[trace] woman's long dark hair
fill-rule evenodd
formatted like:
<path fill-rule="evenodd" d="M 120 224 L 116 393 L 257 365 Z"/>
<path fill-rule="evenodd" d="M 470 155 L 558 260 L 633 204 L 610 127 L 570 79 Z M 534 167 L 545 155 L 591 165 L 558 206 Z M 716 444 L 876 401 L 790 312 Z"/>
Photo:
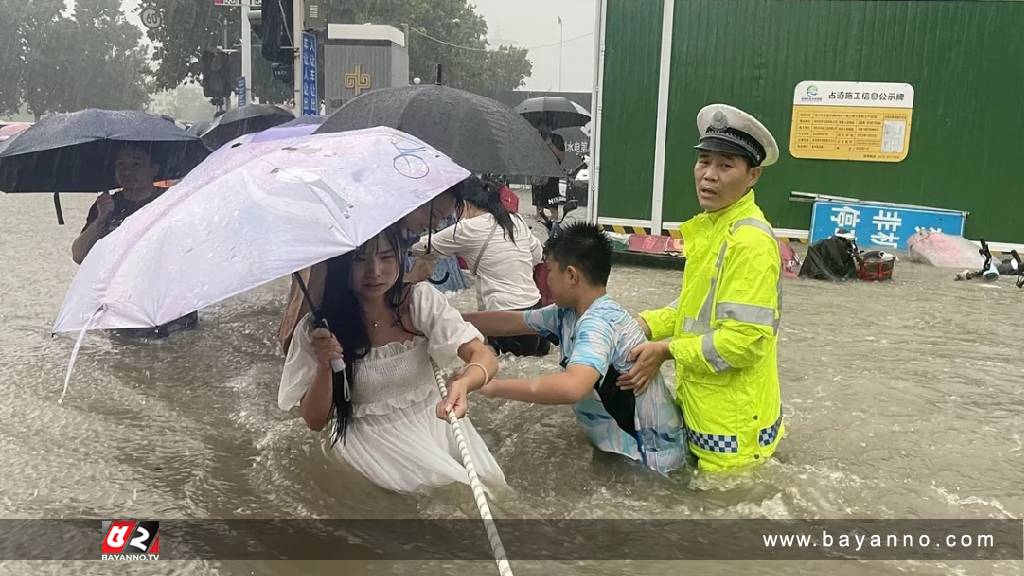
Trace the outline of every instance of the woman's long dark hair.
<path fill-rule="evenodd" d="M 378 242 L 386 242 L 393 249 L 398 260 L 398 276 L 396 282 L 385 295 L 395 321 L 401 322 L 402 316 L 401 311 L 408 294 L 404 281 L 403 250 L 398 227 L 392 226 L 373 239 L 348 254 L 328 260 L 324 297 L 320 313 L 343 348 L 343 356 L 346 366 L 343 372 L 333 374 L 332 391 L 335 419 L 335 426 L 332 444 L 344 439 L 347 423 L 351 413 L 351 402 L 345 399 L 344 387 L 347 380 L 351 392 L 357 384 L 354 380 L 353 373 L 354 364 L 366 356 L 371 348 L 369 336 L 366 329 L 363 311 L 351 284 L 353 265 L 358 256 L 367 252 L 382 249 Z"/>
<path fill-rule="evenodd" d="M 459 220 L 462 216 L 462 205 L 458 203 L 468 203 L 491 214 L 496 220 L 499 226 L 503 229 L 505 237 L 515 243 L 515 225 L 511 216 L 502 204 L 500 196 L 500 183 L 484 180 L 476 176 L 471 176 L 458 184 L 456 194 Z"/>

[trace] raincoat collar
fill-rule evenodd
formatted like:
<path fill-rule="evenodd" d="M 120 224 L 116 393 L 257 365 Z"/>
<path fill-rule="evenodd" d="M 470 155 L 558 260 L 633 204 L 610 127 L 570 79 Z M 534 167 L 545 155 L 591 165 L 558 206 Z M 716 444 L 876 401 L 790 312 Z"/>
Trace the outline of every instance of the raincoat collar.
<path fill-rule="evenodd" d="M 716 223 L 719 219 L 724 217 L 727 220 L 731 220 L 734 214 L 741 213 L 749 208 L 749 206 L 755 204 L 755 192 L 753 188 L 749 192 L 744 195 L 736 202 L 729 206 L 714 212 L 706 212 L 705 215 L 709 218 L 712 223 Z"/>

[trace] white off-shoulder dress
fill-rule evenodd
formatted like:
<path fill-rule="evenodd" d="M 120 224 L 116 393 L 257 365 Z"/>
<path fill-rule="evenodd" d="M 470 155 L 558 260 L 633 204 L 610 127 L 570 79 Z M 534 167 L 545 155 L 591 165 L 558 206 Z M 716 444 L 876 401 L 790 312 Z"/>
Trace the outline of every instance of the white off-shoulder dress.
<path fill-rule="evenodd" d="M 421 334 L 401 343 L 393 343 L 371 349 L 367 356 L 355 363 L 350 391 L 352 414 L 347 424 L 345 439 L 333 445 L 343 459 L 376 485 L 399 492 L 415 492 L 456 482 L 469 483 L 450 424 L 437 418 L 435 411 L 440 395 L 434 379 L 431 358 L 442 367 L 456 360 L 459 346 L 476 339 L 483 342 L 483 336 L 450 305 L 444 295 L 425 282 L 412 288 L 410 307 L 412 327 Z M 279 387 L 279 408 L 289 410 L 298 404 L 312 383 L 317 367 L 311 343 L 311 320 L 308 314 L 298 325 L 288 353 Z M 487 486 L 494 488 L 505 485 L 503 472 L 468 418 L 462 418 L 462 426 L 477 472 Z"/>

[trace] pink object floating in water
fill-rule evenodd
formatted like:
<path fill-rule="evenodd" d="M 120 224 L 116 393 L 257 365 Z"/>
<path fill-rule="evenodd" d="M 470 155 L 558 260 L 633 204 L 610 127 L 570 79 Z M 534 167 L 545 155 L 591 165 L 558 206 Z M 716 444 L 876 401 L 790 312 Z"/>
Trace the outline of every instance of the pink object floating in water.
<path fill-rule="evenodd" d="M 954 236 L 926 230 L 920 230 L 908 239 L 908 248 L 911 261 L 930 264 L 939 267 L 956 268 L 976 270 L 982 267 L 985 261 L 979 252 L 979 247 L 969 240 L 959 236 Z"/>

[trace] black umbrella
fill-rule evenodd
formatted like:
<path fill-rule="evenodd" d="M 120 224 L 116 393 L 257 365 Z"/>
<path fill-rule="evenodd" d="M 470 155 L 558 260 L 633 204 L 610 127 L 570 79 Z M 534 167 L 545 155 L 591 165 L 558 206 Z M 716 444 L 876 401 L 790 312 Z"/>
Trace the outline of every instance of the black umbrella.
<path fill-rule="evenodd" d="M 212 126 L 212 120 L 201 120 L 191 125 L 186 131 L 189 134 L 194 136 L 199 137 L 207 130 Z"/>
<path fill-rule="evenodd" d="M 579 127 L 569 127 L 556 130 L 554 131 L 562 137 L 565 144 L 565 155 L 561 165 L 570 173 L 583 163 L 585 155 L 589 154 L 589 150 L 590 136 Z"/>
<path fill-rule="evenodd" d="M 283 128 L 307 125 L 315 124 L 318 125 L 322 125 L 326 120 L 327 116 L 317 115 L 306 115 L 294 119 L 278 126 L 278 127 Z"/>
<path fill-rule="evenodd" d="M 590 114 L 586 109 L 565 97 L 554 97 L 549 96 L 526 99 L 516 107 L 515 111 L 525 118 L 534 126 L 538 126 L 542 120 L 553 130 L 569 127 L 577 127 L 586 125 L 590 120 Z"/>
<path fill-rule="evenodd" d="M 7 192 L 96 192 L 119 187 L 115 177 L 115 164 L 117 153 L 127 146 L 143 148 L 159 166 L 157 180 L 180 178 L 201 162 L 209 152 L 200 140 L 162 117 L 137 111 L 116 111 L 88 109 L 76 113 L 48 115 L 24 132 L 9 141 L 0 153 L 0 190 Z"/>
<path fill-rule="evenodd" d="M 233 109 L 216 118 L 210 126 L 201 136 L 203 140 L 210 148 L 214 150 L 244 134 L 260 132 L 267 129 L 293 120 L 294 116 L 289 112 L 277 106 L 269 104 L 249 104 L 242 107 Z"/>
<path fill-rule="evenodd" d="M 455 162 L 473 172 L 510 175 L 545 176 L 565 176 L 555 157 L 534 128 L 520 116 L 498 101 L 453 88 L 435 85 L 380 89 L 369 92 L 350 101 L 329 117 L 317 132 L 326 133 L 349 131 L 383 125 L 397 129 L 417 137 L 450 156 Z"/>

